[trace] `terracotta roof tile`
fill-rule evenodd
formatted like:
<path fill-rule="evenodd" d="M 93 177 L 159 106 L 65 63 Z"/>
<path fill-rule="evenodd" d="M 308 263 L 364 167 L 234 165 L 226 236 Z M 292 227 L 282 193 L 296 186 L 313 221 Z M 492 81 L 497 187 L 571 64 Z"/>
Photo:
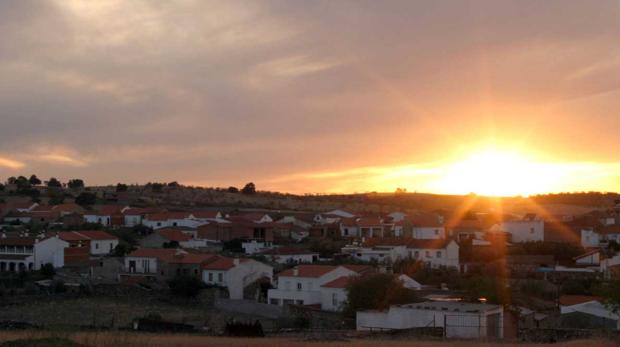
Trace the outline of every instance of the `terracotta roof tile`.
<path fill-rule="evenodd" d="M 313 278 L 317 278 L 322 276 L 336 269 L 338 266 L 324 265 L 299 265 L 295 268 L 299 271 L 298 272 L 297 276 L 294 275 L 294 269 L 288 269 L 278 274 L 281 277 L 295 277 Z"/>
<path fill-rule="evenodd" d="M 560 296 L 559 301 L 560 305 L 565 306 L 570 306 L 588 302 L 592 301 L 596 301 L 600 300 L 600 297 L 593 296 L 577 295 L 564 295 Z"/>

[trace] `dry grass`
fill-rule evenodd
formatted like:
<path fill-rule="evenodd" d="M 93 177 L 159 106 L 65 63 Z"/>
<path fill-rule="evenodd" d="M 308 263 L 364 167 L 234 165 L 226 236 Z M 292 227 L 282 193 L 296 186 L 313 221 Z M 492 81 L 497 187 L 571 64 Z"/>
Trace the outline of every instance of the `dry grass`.
<path fill-rule="evenodd" d="M 124 332 L 114 333 L 109 332 L 100 333 L 25 332 L 0 332 L 0 342 L 26 338 L 59 337 L 68 338 L 91 347 L 199 347 L 290 347 L 294 346 L 305 347 L 373 347 L 379 345 L 383 347 L 438 347 L 447 346 L 470 347 L 484 346 L 489 347 L 521 347 L 550 346 L 546 344 L 531 344 L 503 342 L 465 341 L 427 341 L 405 340 L 356 340 L 331 342 L 333 341 L 303 341 L 291 338 L 258 338 L 254 339 L 242 338 L 206 337 L 205 336 L 185 335 L 145 334 Z M 608 340 L 583 340 L 560 343 L 553 345 L 560 347 L 597 347 L 616 346 L 620 344 L 609 341 Z"/>

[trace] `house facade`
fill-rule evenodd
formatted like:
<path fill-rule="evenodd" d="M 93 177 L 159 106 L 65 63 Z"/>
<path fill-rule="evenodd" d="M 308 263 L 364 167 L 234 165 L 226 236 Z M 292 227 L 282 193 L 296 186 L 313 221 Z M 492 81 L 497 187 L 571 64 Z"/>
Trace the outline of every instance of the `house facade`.
<path fill-rule="evenodd" d="M 49 263 L 55 268 L 60 268 L 64 266 L 64 250 L 68 247 L 68 243 L 57 237 L 47 237 L 42 235 L 35 237 L 24 236 L 20 237 L 8 237 L 4 233 L 0 240 L 0 271 L 4 271 L 13 272 L 39 270 L 44 265 Z"/>
<path fill-rule="evenodd" d="M 252 259 L 243 259 L 218 256 L 215 260 L 207 263 L 202 266 L 202 279 L 204 283 L 224 287 L 228 289 L 230 299 L 239 300 L 244 299 L 244 289 L 255 282 L 262 280 L 272 282 L 273 278 L 273 268 L 270 266 Z"/>

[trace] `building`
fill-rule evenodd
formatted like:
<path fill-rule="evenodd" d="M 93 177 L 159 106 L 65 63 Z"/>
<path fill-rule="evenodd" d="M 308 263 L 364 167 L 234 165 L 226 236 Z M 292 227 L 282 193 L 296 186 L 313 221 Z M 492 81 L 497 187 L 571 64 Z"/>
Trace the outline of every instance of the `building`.
<path fill-rule="evenodd" d="M 210 261 L 214 261 L 218 258 L 215 254 L 201 253 L 190 253 L 181 249 L 145 248 L 139 248 L 125 256 L 123 270 L 120 275 L 120 279 L 124 282 L 134 283 L 137 282 L 170 280 L 180 275 L 190 275 L 201 279 L 202 271 L 202 265 Z"/>
<path fill-rule="evenodd" d="M 161 212 L 159 213 L 150 213 L 146 215 L 143 219 L 142 224 L 153 229 L 157 229 L 169 227 L 179 227 L 196 228 L 206 223 L 206 221 L 195 219 L 191 212 Z"/>
<path fill-rule="evenodd" d="M 206 241 L 197 239 L 195 239 L 191 231 L 187 231 L 179 228 L 164 227 L 156 230 L 151 234 L 140 240 L 140 246 L 146 248 L 161 248 L 168 247 L 175 248 L 174 246 L 191 249 L 192 248 L 200 248 L 206 246 Z"/>
<path fill-rule="evenodd" d="M 538 241 L 544 241 L 545 234 L 544 229 L 544 220 L 536 218 L 536 215 L 532 214 L 528 214 L 522 219 L 505 221 L 501 223 L 501 230 L 511 235 L 510 240 L 515 243 Z"/>
<path fill-rule="evenodd" d="M 273 268 L 270 266 L 252 259 L 247 259 L 231 258 L 222 256 L 218 256 L 215 260 L 205 263 L 202 267 L 202 281 L 208 284 L 220 286 L 228 289 L 230 299 L 240 300 L 244 298 L 244 289 L 252 284 L 261 281 L 265 281 L 271 283 L 273 279 Z"/>
<path fill-rule="evenodd" d="M 298 248 L 299 247 L 274 247 L 276 248 L 267 249 L 260 252 L 258 254 L 266 257 L 269 261 L 281 264 L 293 264 L 306 263 L 310 264 L 319 260 L 319 253 L 310 251 L 310 250 Z"/>
<path fill-rule="evenodd" d="M 370 247 L 357 246 L 353 245 L 344 246 L 341 251 L 344 254 L 348 254 L 350 257 L 360 261 L 368 262 L 375 261 L 381 263 L 392 263 L 409 257 L 409 251 L 405 245 L 378 245 Z"/>
<path fill-rule="evenodd" d="M 598 329 L 605 328 L 615 330 L 620 330 L 620 316 L 612 311 L 600 302 L 600 298 L 592 296 L 570 295 L 562 295 L 559 300 L 561 317 L 560 318 L 560 326 L 567 328 L 576 328 L 583 329 L 594 328 Z"/>
<path fill-rule="evenodd" d="M 68 243 L 57 237 L 49 237 L 42 235 L 35 237 L 31 237 L 26 235 L 18 237 L 8 237 L 3 233 L 0 239 L 0 271 L 7 271 L 11 272 L 39 270 L 44 264 L 51 264 L 55 268 L 60 268 L 64 266 L 64 250 L 68 247 Z"/>
<path fill-rule="evenodd" d="M 90 254 L 96 256 L 106 255 L 111 254 L 119 243 L 119 239 L 115 236 L 108 233 L 104 231 L 94 231 L 81 231 L 77 232 L 87 237 L 90 241 Z"/>
<path fill-rule="evenodd" d="M 599 267 L 602 259 L 603 258 L 600 249 L 594 249 L 573 258 L 577 266 L 594 266 Z"/>
<path fill-rule="evenodd" d="M 351 276 L 357 276 L 372 270 L 370 266 L 356 265 L 344 265 L 340 266 L 320 265 L 299 265 L 294 268 L 286 270 L 278 274 L 277 288 L 268 290 L 268 303 L 281 306 L 292 304 L 299 305 L 310 305 L 319 307 L 324 310 L 337 311 L 341 306 L 342 302 L 346 301 L 346 296 L 343 298 L 344 289 L 346 285 L 347 278 Z"/>
<path fill-rule="evenodd" d="M 128 208 L 127 206 L 109 205 L 101 205 L 103 206 L 98 206 L 91 210 L 84 212 L 84 223 L 100 224 L 104 226 L 122 226 L 124 223 L 124 217 L 122 211 Z"/>
<path fill-rule="evenodd" d="M 357 331 L 381 330 L 398 330 L 418 328 L 439 327 L 443 328 L 445 337 L 450 338 L 472 339 L 485 338 L 503 338 L 503 331 L 504 311 L 502 306 L 478 303 L 446 302 L 425 302 L 419 303 L 392 306 L 386 311 L 362 311 L 356 313 L 356 327 Z"/>

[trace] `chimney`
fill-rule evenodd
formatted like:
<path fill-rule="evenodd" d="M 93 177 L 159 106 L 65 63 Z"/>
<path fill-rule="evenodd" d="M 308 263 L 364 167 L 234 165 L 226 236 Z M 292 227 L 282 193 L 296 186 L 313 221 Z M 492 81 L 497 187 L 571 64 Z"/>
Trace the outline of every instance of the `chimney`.
<path fill-rule="evenodd" d="M 236 266 L 237 266 L 241 263 L 240 262 L 239 258 L 234 258 L 233 260 L 233 264 Z"/>
<path fill-rule="evenodd" d="M 298 276 L 299 275 L 299 271 L 298 267 L 294 267 L 296 268 L 293 268 L 293 274 L 294 276 Z"/>

